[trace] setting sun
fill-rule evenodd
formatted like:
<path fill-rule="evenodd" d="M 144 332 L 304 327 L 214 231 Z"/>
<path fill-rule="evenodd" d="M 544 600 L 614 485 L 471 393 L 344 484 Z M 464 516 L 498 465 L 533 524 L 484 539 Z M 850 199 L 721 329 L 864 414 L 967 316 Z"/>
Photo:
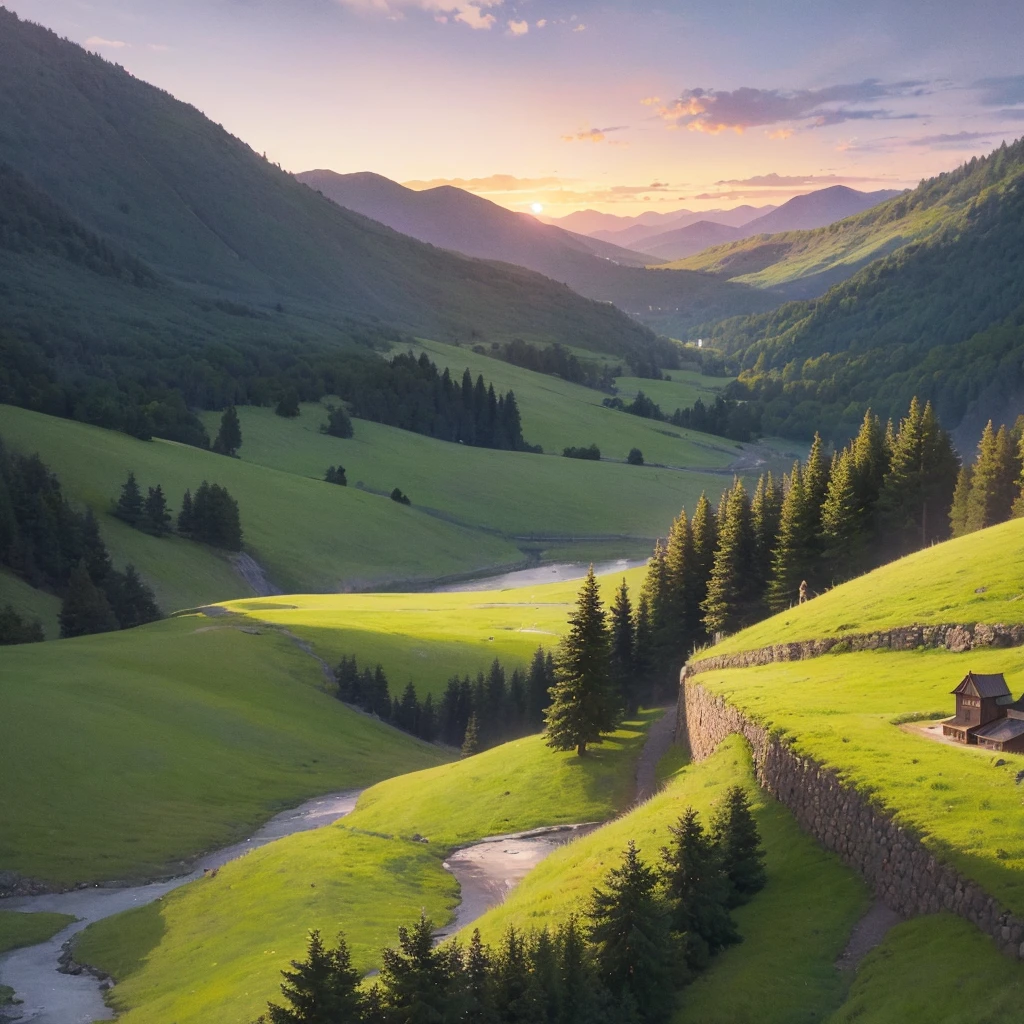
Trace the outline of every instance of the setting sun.
<path fill-rule="evenodd" d="M 533 213 L 538 215 L 542 213 L 544 209 L 543 204 L 538 202 L 532 203 L 530 208 Z"/>

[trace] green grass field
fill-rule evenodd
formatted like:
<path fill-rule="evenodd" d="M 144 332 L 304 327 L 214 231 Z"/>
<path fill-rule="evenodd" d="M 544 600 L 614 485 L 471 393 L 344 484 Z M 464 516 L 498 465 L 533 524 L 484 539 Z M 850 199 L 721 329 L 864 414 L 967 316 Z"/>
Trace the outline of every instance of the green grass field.
<path fill-rule="evenodd" d="M 663 413 L 669 415 L 679 408 L 690 408 L 699 398 L 706 406 L 713 403 L 716 397 L 733 378 L 710 377 L 691 370 L 668 369 L 662 372 L 671 380 L 657 380 L 626 376 L 616 378 L 615 383 L 619 397 L 627 403 L 635 398 L 639 390 L 661 407 Z M 718 442 L 728 447 L 730 443 L 718 437 Z"/>
<path fill-rule="evenodd" d="M 875 631 L 901 625 L 952 623 L 1018 623 L 1024 620 L 1024 580 L 1020 574 L 1024 559 L 1024 520 L 1015 520 L 921 551 L 883 567 L 759 623 L 723 641 L 714 648 L 715 654 L 754 649 L 781 642 Z"/>
<path fill-rule="evenodd" d="M 827 1020 L 827 1024 L 982 1024 L 1017 1024 L 1021 1019 L 1021 1007 L 1024 1002 L 1024 967 L 999 954 L 991 941 L 962 919 L 945 914 L 918 918 L 897 926 L 861 964 L 845 1004 Z"/>
<path fill-rule="evenodd" d="M 619 860 L 628 840 L 633 838 L 644 855 L 653 861 L 668 838 L 667 826 L 676 822 L 688 805 L 697 808 L 704 818 L 730 785 L 739 784 L 748 789 L 768 855 L 769 885 L 750 903 L 735 913 L 744 941 L 718 957 L 707 972 L 681 993 L 675 1024 L 729 1024 L 755 1020 L 769 1024 L 817 1021 L 842 1002 L 845 982 L 832 965 L 845 946 L 852 926 L 869 905 L 865 888 L 853 874 L 801 832 L 786 810 L 762 793 L 754 780 L 749 750 L 740 738 L 731 736 L 711 759 L 676 770 L 661 793 L 613 823 L 554 852 L 526 878 L 504 903 L 477 922 L 485 939 L 496 941 L 510 924 L 520 928 L 542 927 L 563 920 L 570 912 L 581 912 L 592 889 Z"/>
<path fill-rule="evenodd" d="M 343 656 L 355 654 L 361 665 L 381 663 L 394 691 L 412 680 L 421 696 L 429 692 L 439 695 L 452 675 L 477 674 L 497 657 L 508 670 L 526 665 L 539 646 L 552 651 L 560 639 L 580 587 L 580 580 L 497 591 L 417 594 L 339 594 L 305 595 L 227 602 L 224 607 L 253 621 L 280 625 L 314 644 L 318 653 L 334 665 Z M 641 568 L 600 578 L 606 606 L 624 576 L 636 596 L 645 570 Z"/>
<path fill-rule="evenodd" d="M 0 738 L 4 767 L 0 777 L 0 868 L 56 882 L 154 876 L 178 871 L 184 858 L 246 836 L 272 813 L 325 791 L 362 787 L 394 774 L 439 763 L 445 754 L 347 708 L 320 690 L 323 680 L 319 664 L 274 630 L 252 636 L 219 620 L 190 616 L 120 633 L 0 649 L 0 676 L 4 680 Z"/>
<path fill-rule="evenodd" d="M 695 677 L 702 687 L 721 695 L 765 726 L 784 732 L 796 753 L 818 759 L 893 812 L 901 823 L 914 829 L 942 860 L 949 861 L 1016 912 L 1024 912 L 1024 838 L 1020 826 L 1021 794 L 1014 777 L 1024 768 L 1024 755 L 999 755 L 1005 763 L 997 767 L 991 752 L 939 743 L 892 722 L 904 715 L 923 714 L 941 717 L 953 715 L 954 701 L 949 694 L 968 671 L 1006 673 L 1007 681 L 1019 696 L 1024 687 L 1024 649 L 987 650 L 954 655 L 944 651 L 878 652 L 832 655 L 801 662 L 703 673 Z"/>
<path fill-rule="evenodd" d="M 506 561 L 524 557 L 519 547 L 543 550 L 551 540 L 576 541 L 575 559 L 594 555 L 588 545 L 603 537 L 643 538 L 650 547 L 683 505 L 693 505 L 702 491 L 717 496 L 731 480 L 727 474 L 567 459 L 561 456 L 506 452 L 453 444 L 363 420 L 353 420 L 354 438 L 341 440 L 318 433 L 327 416 L 322 406 L 308 404 L 294 421 L 276 416 L 270 408 L 239 408 L 243 437 L 240 460 L 319 481 L 329 465 L 344 465 L 349 487 L 327 489 L 352 492 L 362 489 L 385 496 L 397 485 L 412 499 L 413 511 L 466 527 L 492 545 L 503 541 L 517 547 Z M 402 580 L 403 567 L 396 556 L 392 576 Z M 721 465 L 742 453 L 716 453 Z M 694 446 L 683 446 L 705 458 L 716 454 Z M 207 427 L 215 431 L 219 416 L 207 414 Z M 626 422 L 649 423 L 618 412 Z M 570 417 L 578 407 L 570 404 L 562 410 Z"/>
<path fill-rule="evenodd" d="M 546 375 L 542 375 L 463 348 L 430 341 L 421 341 L 418 346 L 440 367 L 447 367 L 460 378 L 467 366 L 475 377 L 480 373 L 499 390 L 514 389 L 521 412 L 524 436 L 531 444 L 540 444 L 546 452 L 560 454 L 564 447 L 596 443 L 605 458 L 624 460 L 632 447 L 641 448 L 647 461 L 675 467 L 702 468 L 723 468 L 739 455 L 731 441 L 636 417 L 603 407 L 604 393 Z M 715 383 L 725 383 L 716 378 L 695 378 Z M 681 390 L 674 381 L 666 386 L 674 391 Z"/>
<path fill-rule="evenodd" d="M 0 435 L 14 450 L 38 452 L 56 473 L 72 501 L 91 506 L 99 515 L 102 531 L 118 564 L 132 562 L 154 587 L 165 612 L 252 593 L 222 553 L 176 537 L 154 539 L 110 517 L 107 509 L 131 469 L 143 487 L 161 483 L 176 513 L 184 489 L 194 489 L 204 479 L 223 484 L 239 502 L 246 547 L 281 590 L 338 590 L 365 587 L 396 579 L 423 580 L 515 563 L 523 557 L 513 543 L 479 531 L 470 531 L 382 497 L 267 468 L 166 441 L 142 442 L 122 434 L 0 405 Z"/>
<path fill-rule="evenodd" d="M 73 916 L 57 913 L 24 913 L 0 910 L 0 955 L 15 949 L 40 943 L 46 941 L 75 921 Z"/>
<path fill-rule="evenodd" d="M 303 951 L 308 930 L 317 926 L 329 937 L 344 929 L 360 970 L 378 967 L 380 947 L 394 943 L 398 925 L 411 923 L 423 908 L 439 926 L 448 920 L 457 902 L 458 886 L 440 865 L 451 846 L 501 831 L 515 831 L 539 824 L 604 819 L 625 807 L 631 797 L 636 758 L 652 713 L 647 713 L 586 760 L 548 750 L 538 735 L 496 748 L 439 772 L 428 770 L 376 786 L 363 795 L 354 813 L 334 826 L 289 837 L 223 867 L 216 876 L 189 884 L 148 907 L 90 925 L 77 946 L 78 959 L 108 969 L 119 981 L 111 997 L 125 1024 L 246 1024 L 278 993 L 279 971 Z M 415 831 L 428 836 L 429 844 L 410 840 Z"/>

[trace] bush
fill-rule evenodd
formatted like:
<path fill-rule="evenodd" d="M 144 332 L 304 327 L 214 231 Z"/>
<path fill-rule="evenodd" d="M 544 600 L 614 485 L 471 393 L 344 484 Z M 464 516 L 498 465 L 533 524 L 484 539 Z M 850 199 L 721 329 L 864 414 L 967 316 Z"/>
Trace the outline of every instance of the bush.
<path fill-rule="evenodd" d="M 633 465 L 644 465 L 644 458 L 640 449 L 634 447 L 630 451 L 627 457 L 628 464 Z"/>
<path fill-rule="evenodd" d="M 600 450 L 596 444 L 592 444 L 588 447 L 567 447 L 563 449 L 563 456 L 569 458 L 597 461 L 601 460 L 601 454 Z"/>
<path fill-rule="evenodd" d="M 397 487 L 393 489 L 390 495 L 391 500 L 404 505 L 411 505 L 410 499 Z"/>
<path fill-rule="evenodd" d="M 343 466 L 339 465 L 336 467 L 328 467 L 324 478 L 326 482 L 343 486 L 347 486 L 346 470 Z"/>
<path fill-rule="evenodd" d="M 339 438 L 351 438 L 353 434 L 353 428 L 351 420 L 346 411 L 342 406 L 330 408 L 328 414 L 328 422 L 320 428 L 322 433 Z"/>

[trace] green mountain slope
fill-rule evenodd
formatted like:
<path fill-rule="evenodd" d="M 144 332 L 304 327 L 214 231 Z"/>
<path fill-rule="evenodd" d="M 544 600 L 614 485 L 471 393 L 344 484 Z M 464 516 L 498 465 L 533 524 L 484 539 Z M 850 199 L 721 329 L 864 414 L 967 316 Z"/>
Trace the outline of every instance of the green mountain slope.
<path fill-rule="evenodd" d="M 812 298 L 823 294 L 829 287 L 852 276 L 859 269 L 906 246 L 960 231 L 974 204 L 985 198 L 989 189 L 1003 190 L 1003 167 L 994 171 L 990 160 L 974 160 L 965 167 L 923 182 L 917 189 L 897 195 L 852 216 L 812 230 L 789 230 L 758 234 L 711 248 L 664 266 L 713 273 L 725 279 L 771 290 L 793 299 Z"/>
<path fill-rule="evenodd" d="M 910 216 L 937 219 L 929 236 L 876 260 L 817 300 L 789 303 L 766 315 L 723 321 L 711 331 L 713 345 L 732 354 L 746 371 L 737 393 L 763 399 L 768 404 L 764 430 L 795 435 L 819 429 L 846 434 L 870 404 L 883 416 L 898 415 L 914 394 L 932 400 L 946 426 L 973 440 L 989 416 L 1015 415 L 1024 383 L 1021 355 L 1024 343 L 1024 140 L 1020 140 L 862 216 L 881 217 L 907 210 Z"/>
<path fill-rule="evenodd" d="M 336 206 L 265 160 L 196 110 L 77 46 L 5 10 L 0 12 L 0 159 L 15 167 L 89 230 L 123 248 L 171 280 L 241 299 L 264 309 L 282 303 L 329 320 L 344 316 L 378 320 L 440 338 L 515 335 L 576 343 L 585 338 L 595 348 L 622 352 L 623 346 L 651 344 L 651 334 L 612 308 L 579 298 L 564 286 L 517 268 L 465 259 L 430 247 Z"/>

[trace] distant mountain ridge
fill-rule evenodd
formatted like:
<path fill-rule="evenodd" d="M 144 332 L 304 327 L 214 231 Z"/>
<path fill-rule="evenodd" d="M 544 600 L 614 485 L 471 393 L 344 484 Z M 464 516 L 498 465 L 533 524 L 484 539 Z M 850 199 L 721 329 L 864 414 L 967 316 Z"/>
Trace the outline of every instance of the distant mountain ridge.
<path fill-rule="evenodd" d="M 778 301 L 775 297 L 705 275 L 686 272 L 656 273 L 644 268 L 655 259 L 543 223 L 530 216 L 511 211 L 467 191 L 446 185 L 418 192 L 369 171 L 350 174 L 321 170 L 298 173 L 297 179 L 338 204 L 433 245 L 482 258 L 515 263 L 562 282 L 588 298 L 611 303 L 658 330 L 674 335 L 710 319 L 769 308 Z"/>

